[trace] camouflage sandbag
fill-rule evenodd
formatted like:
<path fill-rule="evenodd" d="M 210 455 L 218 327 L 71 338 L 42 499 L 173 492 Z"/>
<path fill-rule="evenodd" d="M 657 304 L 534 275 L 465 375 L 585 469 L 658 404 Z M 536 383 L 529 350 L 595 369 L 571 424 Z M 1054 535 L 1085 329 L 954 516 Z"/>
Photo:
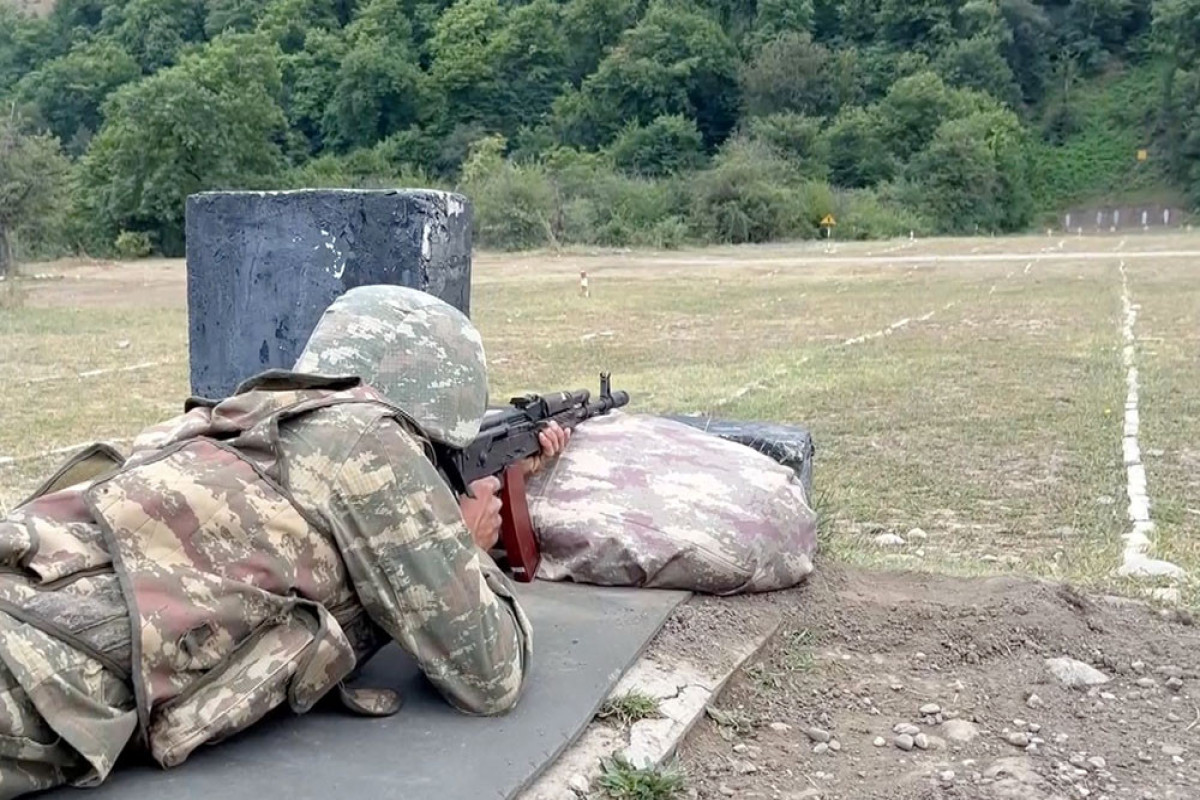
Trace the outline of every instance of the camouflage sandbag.
<path fill-rule="evenodd" d="M 811 572 L 816 543 L 816 519 L 796 472 L 758 452 L 676 421 L 655 417 L 615 413 L 591 420 L 577 428 L 565 453 L 548 469 L 532 479 L 528 488 L 531 515 L 543 558 L 538 577 L 602 585 L 681 589 L 721 595 L 777 590 L 798 584 Z"/>

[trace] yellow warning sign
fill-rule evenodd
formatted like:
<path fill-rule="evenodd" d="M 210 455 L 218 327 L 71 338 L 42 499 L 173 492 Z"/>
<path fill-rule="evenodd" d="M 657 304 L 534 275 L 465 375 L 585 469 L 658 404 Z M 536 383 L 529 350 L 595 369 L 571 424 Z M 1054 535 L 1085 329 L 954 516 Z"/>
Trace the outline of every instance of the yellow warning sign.
<path fill-rule="evenodd" d="M 1145 149 L 1139 149 L 1137 152 L 1137 160 L 1140 162 L 1146 161 L 1148 158 L 1148 151 Z"/>
<path fill-rule="evenodd" d="M 821 220 L 820 227 L 831 227 L 837 224 L 835 219 L 832 214 L 828 214 Z"/>

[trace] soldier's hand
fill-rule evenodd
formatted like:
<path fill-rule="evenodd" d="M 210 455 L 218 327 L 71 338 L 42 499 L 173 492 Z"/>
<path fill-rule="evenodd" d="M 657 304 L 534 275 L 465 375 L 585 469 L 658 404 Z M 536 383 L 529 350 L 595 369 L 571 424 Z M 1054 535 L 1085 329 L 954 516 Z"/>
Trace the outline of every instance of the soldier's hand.
<path fill-rule="evenodd" d="M 469 486 L 474 497 L 460 497 L 460 509 L 467 527 L 477 546 L 486 551 L 496 546 L 500 531 L 502 502 L 497 494 L 501 487 L 501 481 L 495 477 L 487 477 L 474 482 Z"/>
<path fill-rule="evenodd" d="M 555 458 L 564 451 L 570 439 L 571 431 L 563 428 L 556 422 L 551 421 L 539 434 L 539 442 L 542 448 L 540 455 L 525 459 L 522 465 L 524 473 L 527 477 L 541 470 L 547 463 Z"/>

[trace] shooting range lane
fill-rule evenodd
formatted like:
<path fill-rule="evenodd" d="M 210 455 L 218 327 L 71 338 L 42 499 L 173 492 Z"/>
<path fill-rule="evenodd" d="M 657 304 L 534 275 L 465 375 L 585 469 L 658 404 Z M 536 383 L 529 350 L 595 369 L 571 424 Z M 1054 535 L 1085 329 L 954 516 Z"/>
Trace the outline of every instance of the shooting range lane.
<path fill-rule="evenodd" d="M 534 661 L 524 697 L 512 714 L 493 718 L 468 717 L 453 710 L 420 675 L 414 663 L 394 645 L 369 662 L 358 684 L 400 688 L 406 701 L 398 715 L 383 719 L 356 717 L 325 703 L 305 716 L 282 715 L 265 721 L 239 737 L 198 751 L 188 762 L 168 772 L 145 766 L 119 767 L 104 785 L 88 792 L 88 797 L 128 800 L 212 800 L 258 800 L 280 797 L 296 800 L 347 798 L 402 798 L 406 800 L 458 800 L 515 797 L 581 733 L 624 672 L 630 667 L 679 603 L 690 595 L 686 592 L 605 588 L 538 581 L 516 587 L 534 627 Z M 49 798 L 79 798 L 78 791 L 63 789 L 42 796 Z"/>

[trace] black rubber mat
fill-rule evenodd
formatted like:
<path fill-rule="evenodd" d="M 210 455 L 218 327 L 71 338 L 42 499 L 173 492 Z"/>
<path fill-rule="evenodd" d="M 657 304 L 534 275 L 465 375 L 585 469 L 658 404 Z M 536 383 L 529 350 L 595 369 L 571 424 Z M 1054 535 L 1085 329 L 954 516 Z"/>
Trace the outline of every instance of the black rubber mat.
<path fill-rule="evenodd" d="M 679 602 L 689 595 L 684 592 L 606 588 L 540 581 L 517 588 L 534 626 L 534 661 L 525 694 L 516 709 L 504 717 L 472 718 L 454 711 L 419 674 L 414 663 L 393 645 L 367 664 L 360 681 L 367 685 L 399 688 L 406 701 L 398 716 L 382 719 L 356 717 L 324 705 L 304 716 L 279 715 L 226 742 L 197 751 L 184 765 L 168 771 L 146 766 L 120 765 L 103 786 L 86 792 L 59 790 L 42 797 L 117 798 L 124 800 L 372 800 L 459 800 L 513 797 L 532 780 L 582 731 L 622 674 L 633 663 Z"/>

